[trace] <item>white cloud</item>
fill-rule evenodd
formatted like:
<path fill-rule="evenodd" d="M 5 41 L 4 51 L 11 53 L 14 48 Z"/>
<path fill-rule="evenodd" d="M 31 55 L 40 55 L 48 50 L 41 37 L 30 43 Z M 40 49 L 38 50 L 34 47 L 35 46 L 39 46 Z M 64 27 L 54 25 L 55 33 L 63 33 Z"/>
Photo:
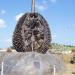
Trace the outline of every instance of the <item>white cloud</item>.
<path fill-rule="evenodd" d="M 13 39 L 9 38 L 5 40 L 5 42 L 10 43 L 13 41 L 11 40 Z"/>
<path fill-rule="evenodd" d="M 7 12 L 5 10 L 1 10 L 1 14 L 5 14 Z"/>
<path fill-rule="evenodd" d="M 6 27 L 5 22 L 3 19 L 0 19 L 0 28 L 5 28 Z"/>
<path fill-rule="evenodd" d="M 52 35 L 52 40 L 55 41 L 56 37 L 56 35 Z"/>
<path fill-rule="evenodd" d="M 48 2 L 44 1 L 39 5 L 36 5 L 36 8 L 40 10 L 45 10 L 47 7 L 47 3 Z"/>
<path fill-rule="evenodd" d="M 56 3 L 56 0 L 49 0 L 53 3 Z"/>
<path fill-rule="evenodd" d="M 19 13 L 21 14 L 16 15 L 16 21 L 17 21 L 21 18 L 24 13 Z"/>
<path fill-rule="evenodd" d="M 40 5 L 41 6 L 37 5 L 36 4 L 36 8 L 40 10 L 42 10 L 46 9 L 44 6 Z"/>
<path fill-rule="evenodd" d="M 0 41 L 1 45 L 0 46 L 2 48 L 7 48 L 11 46 L 12 46 L 12 38 L 8 37 L 10 38 L 5 37 L 7 38 L 2 38 Z"/>

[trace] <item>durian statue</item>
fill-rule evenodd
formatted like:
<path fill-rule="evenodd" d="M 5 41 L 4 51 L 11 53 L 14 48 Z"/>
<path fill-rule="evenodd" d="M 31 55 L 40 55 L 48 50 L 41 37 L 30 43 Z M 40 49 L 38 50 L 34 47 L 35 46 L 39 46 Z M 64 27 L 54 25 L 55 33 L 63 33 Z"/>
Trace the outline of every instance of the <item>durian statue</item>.
<path fill-rule="evenodd" d="M 51 41 L 51 33 L 47 22 L 43 16 L 36 12 L 35 11 L 35 0 L 32 0 L 32 12 L 29 13 L 25 13 L 19 20 L 16 26 L 13 37 L 13 45 L 17 52 L 31 52 L 32 51 L 45 54 L 49 48 Z"/>

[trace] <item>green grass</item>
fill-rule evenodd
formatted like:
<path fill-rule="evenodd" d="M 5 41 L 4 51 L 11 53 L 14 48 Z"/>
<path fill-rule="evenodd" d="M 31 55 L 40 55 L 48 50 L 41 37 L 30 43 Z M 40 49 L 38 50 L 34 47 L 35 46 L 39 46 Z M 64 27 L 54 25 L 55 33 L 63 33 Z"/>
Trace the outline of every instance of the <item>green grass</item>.
<path fill-rule="evenodd" d="M 58 44 L 56 43 L 52 43 L 52 49 L 56 50 L 57 51 L 70 51 L 75 50 L 75 46 L 65 45 Z"/>

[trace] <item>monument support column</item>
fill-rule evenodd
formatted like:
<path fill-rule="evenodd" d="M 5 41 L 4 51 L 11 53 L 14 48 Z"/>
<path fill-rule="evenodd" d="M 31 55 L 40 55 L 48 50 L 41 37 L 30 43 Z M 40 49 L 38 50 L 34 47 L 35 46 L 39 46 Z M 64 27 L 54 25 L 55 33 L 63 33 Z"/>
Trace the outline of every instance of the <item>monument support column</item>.
<path fill-rule="evenodd" d="M 33 14 L 35 11 L 35 0 L 32 0 L 32 9 L 31 10 Z"/>

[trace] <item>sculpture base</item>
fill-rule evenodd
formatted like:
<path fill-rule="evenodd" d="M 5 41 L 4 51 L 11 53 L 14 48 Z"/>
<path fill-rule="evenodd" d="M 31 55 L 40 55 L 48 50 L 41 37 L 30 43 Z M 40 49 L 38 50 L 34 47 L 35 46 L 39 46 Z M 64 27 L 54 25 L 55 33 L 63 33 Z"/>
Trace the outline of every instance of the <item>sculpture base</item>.
<path fill-rule="evenodd" d="M 48 53 L 44 54 L 41 54 L 34 52 L 21 53 L 23 52 L 20 53 L 16 52 L 12 53 L 4 53 L 6 54 L 4 58 L 4 75 L 52 75 L 54 71 L 54 65 L 55 67 L 56 73 L 60 73 L 63 72 L 64 68 L 64 66 L 62 62 L 63 61 L 58 60 L 57 56 L 53 54 Z"/>

